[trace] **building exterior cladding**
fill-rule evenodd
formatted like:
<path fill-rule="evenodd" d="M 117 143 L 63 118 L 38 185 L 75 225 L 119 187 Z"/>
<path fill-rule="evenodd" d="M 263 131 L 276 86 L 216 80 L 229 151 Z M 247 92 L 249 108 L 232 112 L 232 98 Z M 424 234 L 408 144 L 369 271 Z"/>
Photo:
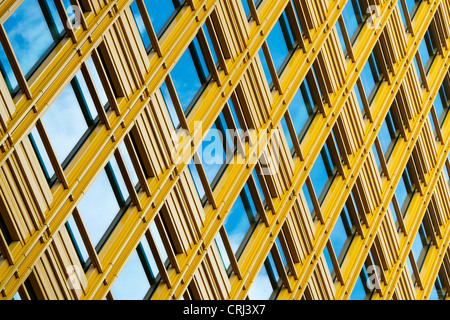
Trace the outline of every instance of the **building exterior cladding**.
<path fill-rule="evenodd" d="M 449 56 L 450 1 L 324 0 L 164 0 L 5 0 L 0 3 L 0 271 L 0 299 L 446 299 L 450 284 L 450 161 L 450 120 L 446 118 L 450 102 Z M 206 152 L 216 141 L 216 150 L 210 158 Z M 242 135 L 229 138 L 228 130 Z"/>

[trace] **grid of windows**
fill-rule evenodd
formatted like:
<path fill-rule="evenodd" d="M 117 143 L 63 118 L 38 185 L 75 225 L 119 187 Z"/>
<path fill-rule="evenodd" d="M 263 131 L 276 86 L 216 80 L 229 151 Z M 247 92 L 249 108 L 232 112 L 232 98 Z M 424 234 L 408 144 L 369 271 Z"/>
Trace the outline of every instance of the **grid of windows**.
<path fill-rule="evenodd" d="M 364 34 L 367 44 L 360 42 L 369 14 L 368 2 L 347 1 L 329 30 L 324 2 L 289 1 L 281 9 L 272 1 L 243 1 L 199 8 L 194 1 L 134 0 L 125 8 L 108 4 L 116 23 L 103 35 L 92 34 L 81 41 L 90 50 L 76 53 L 80 61 L 63 88 L 54 89 L 52 70 L 48 70 L 49 87 L 40 93 L 52 102 L 42 105 L 35 89 L 44 76 L 36 73 L 44 62 L 63 61 L 67 48 L 78 43 L 77 35 L 91 32 L 91 24 L 76 32 L 66 25 L 66 8 L 76 3 L 93 16 L 107 13 L 102 6 L 94 6 L 88 1 L 68 1 L 24 0 L 4 21 L 0 29 L 0 65 L 9 101 L 20 109 L 0 110 L 2 150 L 5 155 L 4 188 L 0 186 L 0 249 L 2 268 L 15 268 L 17 247 L 30 241 L 49 219 L 60 229 L 46 231 L 51 237 L 72 240 L 72 247 L 54 259 L 70 261 L 99 277 L 90 277 L 88 287 L 101 279 L 105 285 L 97 292 L 85 291 L 79 295 L 112 299 L 148 299 L 166 297 L 178 290 L 184 299 L 219 298 L 277 299 L 296 296 L 299 287 L 302 298 L 339 298 L 362 299 L 380 298 L 387 286 L 386 271 L 391 271 L 385 256 L 387 239 L 406 240 L 412 244 L 398 250 L 397 256 L 408 250 L 408 266 L 414 284 L 424 291 L 424 266 L 432 266 L 429 252 L 438 247 L 447 217 L 442 211 L 448 188 L 441 182 L 438 165 L 445 143 L 449 88 L 448 73 L 435 75 L 429 72 L 435 66 L 438 71 L 447 52 L 444 44 L 450 30 L 437 30 L 449 18 L 444 5 L 432 9 L 421 1 L 400 1 L 394 10 L 399 9 L 407 32 L 421 42 L 418 51 L 399 50 L 399 44 L 385 35 Z M 44 297 L 35 269 L 28 279 L 24 279 L 13 299 L 40 299 Z M 184 165 L 169 152 L 175 143 L 170 137 L 179 128 L 189 132 L 183 146 L 192 151 Z M 430 298 L 446 298 L 448 262 L 444 257 Z M 283 149 L 256 148 L 269 144 L 247 133 L 251 130 L 275 136 L 274 129 L 281 129 Z M 405 30 L 392 22 L 392 11 L 386 11 L 385 28 L 400 38 Z M 193 121 L 200 119 L 205 121 L 198 145 L 193 137 Z M 373 289 L 373 266 L 380 266 L 382 288 Z M 123 245 L 133 249 L 111 263 L 114 250 Z M 427 208 L 418 208 L 417 203 L 436 185 Z M 427 27 L 410 26 L 418 11 L 426 20 Z M 410 233 L 415 217 L 424 213 L 417 235 Z M 274 174 L 265 174 L 276 152 L 280 153 Z M 415 147 L 397 142 L 419 136 Z M 392 95 L 394 103 L 384 107 L 382 94 Z M 404 79 L 399 78 L 398 69 L 412 65 Z M 371 246 L 366 256 L 355 258 L 367 243 Z M 345 293 L 335 289 L 357 280 Z M 106 19 L 97 22 L 100 30 L 110 25 Z M 181 38 L 184 51 L 170 43 Z M 298 276 L 299 271 L 315 275 L 307 279 Z M 11 219 L 11 211 L 21 212 L 21 218 Z M 388 296 L 406 295 L 395 288 Z M 318 42 L 321 49 L 310 50 L 310 44 Z M 70 208 L 59 220 L 52 216 Z M 241 156 L 244 164 L 229 165 Z M 261 36 L 249 40 L 249 30 Z M 274 25 L 267 33 L 261 31 L 269 23 Z M 423 114 L 429 103 L 433 100 L 429 114 Z M 359 67 L 347 70 L 351 60 Z M 112 271 L 103 274 L 104 262 Z M 319 276 L 333 281 L 318 283 Z M 196 275 L 181 280 L 180 274 Z M 421 127 L 411 131 L 411 123 Z M 368 153 L 375 161 L 366 161 Z M 42 185 L 39 175 L 46 177 Z"/>

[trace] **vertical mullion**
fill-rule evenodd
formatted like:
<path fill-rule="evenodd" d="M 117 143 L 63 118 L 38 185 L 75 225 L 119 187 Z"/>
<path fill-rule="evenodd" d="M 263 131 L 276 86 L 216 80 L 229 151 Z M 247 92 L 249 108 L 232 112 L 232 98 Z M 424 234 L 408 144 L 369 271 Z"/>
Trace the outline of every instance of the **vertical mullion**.
<path fill-rule="evenodd" d="M 323 225 L 324 223 L 324 219 L 321 210 L 320 205 L 313 186 L 310 176 L 308 175 L 305 182 L 311 199 L 316 216 Z"/>
<path fill-rule="evenodd" d="M 361 98 L 363 105 L 363 109 L 364 107 L 365 114 L 368 118 L 371 124 L 372 122 L 373 124 L 373 117 L 370 108 L 368 100 L 360 77 L 358 77 L 357 82 L 357 89 L 359 90 L 359 94 Z"/>
<path fill-rule="evenodd" d="M 239 267 L 237 260 L 231 246 L 231 244 L 226 231 L 225 226 L 224 228 L 223 224 L 219 230 L 220 235 L 230 262 L 232 268 L 234 273 L 236 274 L 239 280 L 242 280 L 242 274 Z"/>
<path fill-rule="evenodd" d="M 252 196 L 252 199 L 255 205 L 256 209 L 260 216 L 266 227 L 269 227 L 269 223 L 265 210 L 263 203 L 257 190 L 257 188 L 256 183 L 252 174 L 251 174 L 247 182 L 250 191 Z"/>
<path fill-rule="evenodd" d="M 331 133 L 327 139 L 327 140 L 330 146 L 330 149 L 329 147 L 331 157 L 334 158 L 339 173 L 343 178 L 344 180 L 346 177 L 345 172 L 342 164 L 338 150 L 336 146 L 335 140 L 332 134 Z"/>
<path fill-rule="evenodd" d="M 375 139 L 375 145 L 378 156 L 382 169 L 382 170 L 386 177 L 388 181 L 391 179 L 391 178 L 387 165 L 382 149 L 379 141 L 378 136 Z"/>
<path fill-rule="evenodd" d="M 100 53 L 98 52 L 98 48 L 92 51 L 92 58 L 103 86 L 104 90 L 106 94 L 110 105 L 115 112 L 117 116 L 120 116 L 121 114 L 120 110 L 111 85 L 108 78 L 107 73 L 103 64 L 100 57 Z"/>
<path fill-rule="evenodd" d="M 292 287 L 289 280 L 287 273 L 282 262 L 281 256 L 277 246 L 276 242 L 274 242 L 271 249 L 272 256 L 279 275 L 288 291 L 290 294 L 292 291 Z"/>
<path fill-rule="evenodd" d="M 295 14 L 295 10 L 293 6 L 291 1 L 289 1 L 287 6 L 286 9 L 286 13 L 290 23 L 289 23 L 291 27 L 294 37 L 294 38 L 297 42 L 299 46 L 303 51 L 305 54 L 306 50 L 306 47 L 303 38 L 302 32 L 298 21 Z"/>
<path fill-rule="evenodd" d="M 282 90 L 281 85 L 279 81 L 278 75 L 276 70 L 266 41 L 263 42 L 262 48 L 268 67 L 269 67 L 269 71 L 271 75 L 273 83 L 280 95 L 283 93 Z"/>
<path fill-rule="evenodd" d="M 104 124 L 107 130 L 110 130 L 111 128 L 109 121 L 104 108 L 101 101 L 98 93 L 95 87 L 95 85 L 89 70 L 86 63 L 82 63 L 81 68 L 82 73 L 92 99 L 96 110 L 102 123 Z"/>
<path fill-rule="evenodd" d="M 297 134 L 296 134 L 294 126 L 289 110 L 287 110 L 285 114 L 285 119 L 289 132 L 291 139 L 293 142 L 294 148 L 296 153 L 301 161 L 305 160 L 304 159 L 304 158 L 300 145 Z"/>
<path fill-rule="evenodd" d="M 308 72 L 306 76 L 307 82 L 308 80 L 308 85 L 311 91 L 313 98 L 317 104 L 317 106 L 323 118 L 327 118 L 327 115 L 318 86 L 318 85 L 315 79 L 314 73 L 312 67 Z"/>
<path fill-rule="evenodd" d="M 211 38 L 212 43 L 217 56 L 220 67 L 224 70 L 226 76 L 229 74 L 228 68 L 226 64 L 225 58 L 219 43 L 218 37 L 216 31 L 212 22 L 211 17 L 206 18 L 206 26 L 209 34 Z"/>
<path fill-rule="evenodd" d="M 25 77 L 21 69 L 18 61 L 11 44 L 9 40 L 4 26 L 0 22 L 0 40 L 4 49 L 6 55 L 11 65 L 14 74 L 21 90 L 26 96 L 28 100 L 32 98 L 31 92 Z"/>
<path fill-rule="evenodd" d="M 175 251 L 174 251 L 170 242 L 170 240 L 169 236 L 166 231 L 161 217 L 159 212 L 155 217 L 155 223 L 159 233 L 165 249 L 171 264 L 175 269 L 177 273 L 180 273 L 180 267 L 177 260 Z"/>
<path fill-rule="evenodd" d="M 412 250 L 411 250 L 409 254 L 409 257 L 411 261 L 411 264 L 415 278 L 416 281 L 421 290 L 423 290 L 423 285 L 419 270 L 413 253 Z"/>
<path fill-rule="evenodd" d="M 260 182 L 261 187 L 264 194 L 264 197 L 268 206 L 268 208 L 272 211 L 272 215 L 276 213 L 274 204 L 266 181 L 263 173 L 262 170 L 260 162 L 258 160 L 255 167 L 259 182 Z"/>
<path fill-rule="evenodd" d="M 195 165 L 197 170 L 204 189 L 208 200 L 214 209 L 218 208 L 217 207 L 217 206 L 214 195 L 213 194 L 211 186 L 207 178 L 207 176 L 203 166 L 200 158 L 197 152 L 195 152 L 193 157 Z"/>
<path fill-rule="evenodd" d="M 219 74 L 217 69 L 211 52 L 209 46 L 203 27 L 200 27 L 197 35 L 200 46 L 202 51 L 205 55 L 205 60 L 210 73 L 211 73 L 213 78 L 217 83 L 220 87 L 222 84 L 220 80 Z"/>
<path fill-rule="evenodd" d="M 240 136 L 235 122 L 229 105 L 227 101 L 222 111 L 225 118 L 226 119 L 228 128 L 233 130 L 237 133 L 236 138 L 236 146 L 238 153 L 240 153 L 245 159 L 245 150 L 242 141 L 240 140 Z"/>
<path fill-rule="evenodd" d="M 165 82 L 175 110 L 179 119 L 180 124 L 181 128 L 189 131 L 189 127 L 187 121 L 184 111 L 182 107 L 170 74 L 168 74 Z"/>
<path fill-rule="evenodd" d="M 395 213 L 397 217 L 397 220 L 399 224 L 400 229 L 404 234 L 406 237 L 407 233 L 406 228 L 404 224 L 403 218 L 401 212 L 400 206 L 399 205 L 395 193 L 392 197 L 392 201 L 394 208 Z"/>
<path fill-rule="evenodd" d="M 136 3 L 138 7 L 138 9 L 141 15 L 145 28 L 150 39 L 150 40 L 152 47 L 156 52 L 158 56 L 158 57 L 162 57 L 162 51 L 156 34 L 154 29 L 149 15 L 145 5 L 144 0 L 136 0 Z"/>
<path fill-rule="evenodd" d="M 71 5 L 74 6 L 78 6 L 80 9 L 80 14 L 79 19 L 81 20 L 80 22 L 83 28 L 83 30 L 87 30 L 87 23 L 85 19 L 84 15 L 81 8 L 80 4 L 78 0 L 70 0 Z"/>
<path fill-rule="evenodd" d="M 36 123 L 36 127 L 43 143 L 55 173 L 58 179 L 62 184 L 64 188 L 64 189 L 68 189 L 68 183 L 64 174 L 64 172 L 60 164 L 54 151 L 46 131 L 41 119 L 38 119 Z"/>
<path fill-rule="evenodd" d="M 261 24 L 257 10 L 255 5 L 254 0 L 246 0 L 252 17 L 256 24 L 256 25 L 260 25 Z"/>
<path fill-rule="evenodd" d="M 341 14 L 338 19 L 339 26 L 340 26 L 344 41 L 347 51 L 348 54 L 352 62 L 355 63 L 356 60 L 355 57 L 352 46 L 344 20 L 342 14 Z"/>
<path fill-rule="evenodd" d="M 340 269 L 339 263 L 336 256 L 335 252 L 330 239 L 329 238 L 326 244 L 326 245 L 334 270 L 339 282 L 342 284 L 340 285 L 344 285 L 344 281 L 342 273 Z"/>
<path fill-rule="evenodd" d="M 71 21 L 70 20 L 66 11 L 63 4 L 62 0 L 55 0 L 54 2 L 61 20 L 63 25 L 66 32 L 69 36 L 72 39 L 73 43 L 77 43 L 77 38 L 71 23 L 66 23 Z"/>
<path fill-rule="evenodd" d="M 10 250 L 7 242 L 1 231 L 0 234 L 0 251 L 1 253 L 6 259 L 10 265 L 13 265 L 15 261 L 11 251 Z"/>
<path fill-rule="evenodd" d="M 285 256 L 290 273 L 292 274 L 295 280 L 298 280 L 298 274 L 294 264 L 294 259 L 293 261 L 292 253 L 290 252 L 288 244 L 286 238 L 284 234 L 284 230 L 282 228 L 279 233 L 279 238 L 282 249 L 285 255 Z"/>
<path fill-rule="evenodd" d="M 138 196 L 128 171 L 124 160 L 119 148 L 118 148 L 114 151 L 114 155 L 120 171 L 125 183 L 126 187 L 131 198 L 136 207 L 137 207 L 138 211 L 142 211 L 142 207 Z"/>
<path fill-rule="evenodd" d="M 418 51 L 415 56 L 417 61 L 417 63 L 419 70 L 420 76 L 422 80 L 422 83 L 427 91 L 431 90 L 430 89 L 426 74 L 421 57 L 419 51 Z"/>
<path fill-rule="evenodd" d="M 127 134 L 124 139 L 124 142 L 131 160 L 141 186 L 146 193 L 149 198 L 151 195 L 150 187 L 149 186 L 142 167 L 140 163 L 139 159 L 135 150 L 129 134 Z"/>
<path fill-rule="evenodd" d="M 91 260 L 93 264 L 97 269 L 99 273 L 103 273 L 103 269 L 100 261 L 96 251 L 91 240 L 78 209 L 75 207 L 72 214 L 73 217 L 86 249 Z"/>
<path fill-rule="evenodd" d="M 147 229 L 145 233 L 145 236 L 147 240 L 152 253 L 154 259 L 160 274 L 164 282 L 167 284 L 168 288 L 171 288 L 172 284 L 171 283 L 170 278 L 165 267 L 164 263 L 161 258 L 160 254 L 155 241 L 149 229 Z"/>
<path fill-rule="evenodd" d="M 415 33 L 412 25 L 411 16 L 410 16 L 406 2 L 406 0 L 400 0 L 403 12 L 403 14 L 405 18 L 407 26 L 407 30 L 411 33 L 411 36 L 415 37 Z"/>

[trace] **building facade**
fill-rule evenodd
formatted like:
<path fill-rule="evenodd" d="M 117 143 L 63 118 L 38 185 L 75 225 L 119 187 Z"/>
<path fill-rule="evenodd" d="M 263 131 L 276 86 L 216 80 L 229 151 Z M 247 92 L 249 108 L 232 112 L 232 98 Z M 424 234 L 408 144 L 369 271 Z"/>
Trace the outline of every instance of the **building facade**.
<path fill-rule="evenodd" d="M 316 0 L 2 0 L 0 8 L 0 299 L 111 299 L 199 300 L 214 299 L 446 299 L 450 284 L 450 161 L 450 119 L 446 118 L 450 104 L 450 3 L 446 0 Z"/>

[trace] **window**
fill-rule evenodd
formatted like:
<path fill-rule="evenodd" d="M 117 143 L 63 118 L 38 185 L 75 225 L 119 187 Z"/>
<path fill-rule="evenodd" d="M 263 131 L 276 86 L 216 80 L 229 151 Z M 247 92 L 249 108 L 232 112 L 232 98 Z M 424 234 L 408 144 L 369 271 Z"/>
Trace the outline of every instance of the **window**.
<path fill-rule="evenodd" d="M 427 74 L 436 55 L 438 50 L 437 49 L 437 41 L 431 26 L 430 26 L 424 36 L 419 46 L 418 52 L 419 52 L 425 72 L 426 72 Z"/>
<path fill-rule="evenodd" d="M 246 184 L 232 207 L 225 220 L 224 225 L 228 235 L 232 249 L 238 260 L 242 253 L 251 235 L 259 220 L 259 215 L 255 206 L 254 200 L 250 191 L 248 184 Z"/>
<path fill-rule="evenodd" d="M 149 53 L 151 49 L 151 44 L 146 25 L 144 21 L 149 18 L 153 29 L 158 38 L 162 36 L 185 3 L 185 1 L 173 0 L 135 0 L 130 6 L 132 12 L 137 26 L 141 35 L 144 45 L 147 49 Z"/>
<path fill-rule="evenodd" d="M 165 274 L 170 265 L 167 255 L 154 223 L 152 223 L 146 234 L 137 247 L 133 252 L 115 281 L 111 289 L 115 300 L 146 300 L 150 299 L 162 278 L 161 271 Z"/>
<path fill-rule="evenodd" d="M 124 212 L 130 204 L 126 187 L 117 165 L 115 159 L 111 159 L 103 170 L 93 183 L 79 203 L 78 208 L 82 217 L 93 244 L 96 248 L 97 252 L 99 252 Z"/>
<path fill-rule="evenodd" d="M 238 261 L 257 224 L 260 222 L 261 215 L 265 214 L 265 209 L 264 196 L 254 170 L 247 182 L 227 215 L 225 219 L 223 228 L 220 232 L 220 235 L 216 236 L 215 240 L 220 252 L 224 266 L 229 276 L 235 271 L 230 262 L 231 259 Z M 232 251 L 235 256 L 229 256 L 227 251 Z"/>
<path fill-rule="evenodd" d="M 272 300 L 276 299 L 276 296 L 281 288 L 282 284 L 280 277 L 273 258 L 272 253 L 269 254 L 249 290 L 248 297 L 252 300 Z"/>
<path fill-rule="evenodd" d="M 20 67 L 26 79 L 29 79 L 34 72 L 54 47 L 64 36 L 64 28 L 56 9 L 54 2 L 49 0 L 24 0 L 22 3 L 3 24 L 5 30 Z M 1 53 L 0 58 L 3 66 L 2 71 L 3 75 L 10 90 L 13 96 L 18 91 L 17 82 L 10 66 L 6 61 L 4 53 Z M 69 8 L 70 2 L 64 1 L 63 5 Z M 3 49 L 5 44 L 3 43 Z"/>
<path fill-rule="evenodd" d="M 322 149 L 319 156 L 316 160 L 309 174 L 315 191 L 319 201 L 319 203 L 322 203 L 327 193 L 329 187 L 336 174 L 335 166 L 330 154 L 327 144 L 325 144 Z"/>
<path fill-rule="evenodd" d="M 206 43 L 210 41 L 205 33 L 205 38 L 200 37 L 197 35 L 188 47 L 172 70 L 170 74 L 176 94 L 171 95 L 171 100 L 177 99 L 186 116 L 191 112 L 193 105 L 194 105 L 206 86 L 208 85 L 212 78 L 214 70 L 211 68 L 217 68 L 214 60 L 213 49 L 212 47 L 208 50 Z M 206 38 L 206 42 L 201 40 Z"/>
<path fill-rule="evenodd" d="M 448 114 L 450 97 L 450 84 L 449 82 L 444 80 L 439 91 L 438 95 L 437 95 L 433 105 L 435 110 L 436 116 L 438 120 L 439 126 L 442 127 L 446 118 L 447 114 Z"/>
<path fill-rule="evenodd" d="M 290 53 L 292 53 L 294 49 L 295 45 L 294 46 L 295 41 L 291 29 L 291 22 L 285 10 L 281 15 L 277 22 L 270 32 L 266 40 L 271 53 L 271 55 L 274 66 L 277 72 L 280 76 L 284 68 L 290 57 Z"/>
<path fill-rule="evenodd" d="M 374 288 L 372 288 L 371 283 L 371 278 L 369 278 L 369 275 L 367 271 L 369 266 L 367 264 L 368 260 L 366 260 L 366 261 L 360 272 L 360 275 L 352 291 L 350 296 L 350 300 L 370 300 L 374 292 Z"/>
<path fill-rule="evenodd" d="M 214 190 L 220 177 L 225 170 L 235 152 L 235 146 L 230 133 L 226 118 L 222 112 L 216 120 L 211 128 L 206 135 L 205 139 L 202 141 L 201 156 L 203 166 L 205 170 L 208 181 Z"/>
<path fill-rule="evenodd" d="M 416 260 L 416 263 L 419 270 L 420 271 L 422 267 L 429 248 L 432 242 L 430 236 L 433 231 L 431 227 L 427 222 L 425 218 L 421 224 L 414 240 L 411 250 L 413 253 Z"/>
<path fill-rule="evenodd" d="M 419 7 L 422 1 L 423 0 L 407 0 L 405 1 L 411 17 L 412 20 Z"/>
<path fill-rule="evenodd" d="M 448 296 L 448 290 L 445 284 L 446 283 L 448 283 L 446 277 L 446 269 L 444 265 L 442 265 L 440 269 L 431 293 L 429 297 L 429 300 L 443 300 L 447 298 Z"/>
<path fill-rule="evenodd" d="M 289 113 L 291 117 L 294 128 L 300 142 L 302 141 L 318 109 L 316 107 L 316 103 L 311 93 L 309 86 L 308 80 L 305 79 L 302 83 L 299 89 L 296 93 L 293 99 L 288 108 Z"/>
<path fill-rule="evenodd" d="M 353 225 L 353 223 L 349 214 L 346 206 L 345 205 L 331 233 L 330 238 L 332 244 L 338 261 L 341 266 L 348 249 L 356 233 L 356 229 Z"/>
<path fill-rule="evenodd" d="M 397 141 L 399 137 L 399 126 L 394 119 L 392 111 L 392 106 L 386 116 L 379 130 L 378 135 L 379 142 L 386 162 L 388 162 Z"/>
<path fill-rule="evenodd" d="M 51 144 L 51 147 L 62 168 L 65 169 L 94 129 L 100 121 L 97 111 L 102 108 L 107 110 L 109 106 L 107 98 L 96 70 L 90 57 L 85 65 L 89 74 L 85 74 L 80 70 L 61 93 L 42 117 L 41 121 L 43 129 L 35 128 L 31 131 L 29 137 L 45 175 L 50 185 L 54 184 L 56 180 L 55 172 L 50 159 L 50 150 L 46 149 L 44 141 L 48 139 Z M 98 102 L 97 105 L 93 102 L 95 97 Z M 88 83 L 93 83 L 92 87 L 88 87 Z M 96 97 L 91 96 L 91 93 L 96 93 Z"/>
<path fill-rule="evenodd" d="M 383 79 L 383 75 L 380 71 L 379 66 L 380 64 L 378 60 L 378 57 L 373 50 L 360 75 L 360 78 L 362 82 L 368 103 L 370 104 L 374 97 L 379 86 Z"/>
<path fill-rule="evenodd" d="M 354 0 L 350 0 L 352 1 L 348 1 L 342 13 L 346 28 L 352 44 L 353 44 L 358 36 L 360 31 L 361 31 L 364 20 L 361 6 L 360 5 L 360 1 Z"/>
<path fill-rule="evenodd" d="M 396 198 L 398 202 L 399 207 L 403 217 L 405 216 L 409 206 L 411 200 L 417 188 L 413 184 L 411 178 L 408 167 L 406 167 L 402 175 L 402 179 L 399 182 L 395 191 Z"/>

